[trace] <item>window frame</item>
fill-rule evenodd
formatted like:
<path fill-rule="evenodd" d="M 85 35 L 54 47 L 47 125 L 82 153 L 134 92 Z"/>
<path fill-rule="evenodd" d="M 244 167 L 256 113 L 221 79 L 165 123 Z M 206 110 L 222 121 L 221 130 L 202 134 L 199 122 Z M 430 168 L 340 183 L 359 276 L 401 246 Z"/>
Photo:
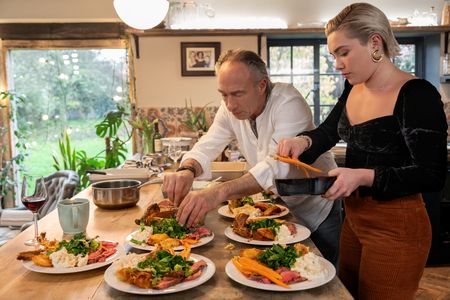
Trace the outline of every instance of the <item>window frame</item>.
<path fill-rule="evenodd" d="M 320 76 L 325 74 L 320 73 L 320 46 L 324 44 L 326 45 L 326 39 L 322 38 L 308 38 L 304 39 L 298 38 L 289 38 L 285 39 L 272 37 L 267 39 L 267 65 L 270 71 L 270 47 L 290 47 L 291 56 L 290 57 L 291 70 L 290 74 L 278 74 L 274 76 L 289 76 L 292 82 L 295 75 L 292 71 L 293 59 L 293 47 L 298 46 L 314 46 L 313 55 L 314 62 L 313 87 L 314 94 L 313 103 L 313 120 L 316 125 L 320 125 L 320 108 L 327 105 L 320 105 Z M 408 38 L 402 37 L 398 37 L 397 40 L 399 44 L 415 44 L 415 77 L 423 78 L 425 71 L 425 64 L 424 41 L 423 37 L 412 37 Z M 327 73 L 327 75 L 338 75 L 341 73 L 337 72 L 335 73 Z M 269 76 L 271 76 L 269 71 Z"/>
<path fill-rule="evenodd" d="M 11 64 L 11 50 L 25 49 L 32 50 L 51 50 L 74 49 L 98 49 L 102 48 L 117 49 L 126 49 L 127 51 L 129 90 L 129 95 L 130 105 L 134 106 L 136 102 L 135 91 L 135 84 L 133 52 L 129 39 L 108 39 L 70 40 L 0 40 L 0 91 L 5 91 L 14 90 L 13 81 L 9 72 Z M 9 127 L 9 131 L 6 135 L 4 143 L 6 144 L 6 152 L 1 154 L 4 160 L 10 160 L 13 156 L 15 151 L 14 146 L 15 142 L 13 132 L 16 128 Z M 8 124 L 12 123 L 9 117 L 10 107 L 7 102 L 7 108 L 0 117 L 0 121 Z M 13 175 L 15 179 L 19 178 L 16 166 L 13 166 Z M 17 184 L 20 180 L 15 180 L 16 185 L 15 187 L 16 191 L 18 188 Z M 13 199 L 14 203 L 19 203 L 20 199 Z M 137 147 L 133 142 L 133 153 Z M 19 195 L 16 192 L 16 197 Z"/>

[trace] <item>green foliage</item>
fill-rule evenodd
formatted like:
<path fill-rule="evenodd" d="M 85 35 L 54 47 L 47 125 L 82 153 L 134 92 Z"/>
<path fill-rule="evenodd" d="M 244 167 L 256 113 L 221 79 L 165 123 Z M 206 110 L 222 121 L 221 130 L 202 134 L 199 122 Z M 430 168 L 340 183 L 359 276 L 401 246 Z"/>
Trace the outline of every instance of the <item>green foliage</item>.
<path fill-rule="evenodd" d="M 28 135 L 27 126 L 22 126 L 15 129 L 13 131 L 15 142 L 15 151 L 16 155 L 12 156 L 9 160 L 3 162 L 3 155 L 5 152 L 7 146 L 3 144 L 4 139 L 10 128 L 1 123 L 0 128 L 0 151 L 1 149 L 0 158 L 0 166 L 1 170 L 0 179 L 0 185 L 1 191 L 0 196 L 5 197 L 10 191 L 14 192 L 14 177 L 13 170 L 14 166 L 18 170 L 24 172 L 25 170 L 23 163 L 27 155 L 25 151 L 27 148 L 25 141 Z M 15 111 L 14 105 L 19 105 L 25 102 L 25 98 L 23 96 L 19 96 L 15 93 L 10 91 L 1 91 L 0 96 L 0 113 L 9 108 L 9 112 L 8 116 L 11 121 L 15 120 L 14 110 Z M 3 104 L 9 98 L 9 105 Z"/>
<path fill-rule="evenodd" d="M 297 257 L 299 257 L 293 245 L 281 246 L 283 245 L 275 244 L 270 248 L 265 250 L 257 256 L 258 260 L 266 265 L 270 268 L 276 270 L 280 268 L 280 267 L 284 267 L 291 268 L 295 262 Z"/>
<path fill-rule="evenodd" d="M 189 128 L 193 131 L 197 131 L 201 130 L 205 132 L 209 129 L 209 124 L 207 123 L 206 116 L 206 107 L 213 102 L 208 103 L 199 110 L 195 111 L 192 105 L 192 101 L 190 99 L 190 106 L 188 106 L 186 99 L 185 102 L 185 107 L 187 112 L 187 118 L 183 123 Z"/>
<path fill-rule="evenodd" d="M 126 159 L 126 155 L 128 151 L 125 145 L 127 141 L 131 140 L 131 135 L 126 128 L 127 135 L 124 142 L 118 135 L 120 127 L 125 124 L 124 119 L 129 115 L 124 107 L 117 105 L 117 110 L 107 113 L 105 117 L 99 124 L 95 125 L 96 132 L 98 136 L 105 139 L 105 149 L 101 151 L 93 157 L 89 157 L 85 150 L 77 150 L 71 147 L 70 137 L 66 131 L 59 141 L 59 152 L 60 160 L 53 154 L 54 166 L 55 170 L 69 169 L 77 172 L 80 179 L 80 188 L 86 188 L 89 184 L 89 178 L 86 172 L 88 170 L 94 169 L 113 168 L 118 166 Z"/>

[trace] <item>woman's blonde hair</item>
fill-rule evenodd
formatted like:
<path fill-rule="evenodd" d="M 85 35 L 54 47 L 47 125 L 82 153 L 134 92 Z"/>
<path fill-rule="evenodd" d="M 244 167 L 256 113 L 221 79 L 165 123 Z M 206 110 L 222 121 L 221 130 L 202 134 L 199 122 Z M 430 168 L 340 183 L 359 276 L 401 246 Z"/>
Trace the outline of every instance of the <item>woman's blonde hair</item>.
<path fill-rule="evenodd" d="M 385 55 L 391 58 L 400 54 L 400 48 L 394 36 L 392 29 L 386 16 L 379 8 L 367 3 L 355 3 L 346 7 L 337 15 L 327 23 L 325 30 L 327 36 L 333 32 L 341 30 L 344 30 L 349 38 L 357 38 L 363 45 L 367 44 L 370 37 L 375 34 L 379 34 L 383 41 L 383 48 Z"/>

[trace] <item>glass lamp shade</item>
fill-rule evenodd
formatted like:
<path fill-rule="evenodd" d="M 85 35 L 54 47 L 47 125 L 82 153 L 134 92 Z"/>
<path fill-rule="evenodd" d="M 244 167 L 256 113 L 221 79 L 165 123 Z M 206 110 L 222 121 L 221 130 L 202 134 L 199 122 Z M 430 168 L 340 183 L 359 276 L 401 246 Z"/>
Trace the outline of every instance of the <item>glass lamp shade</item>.
<path fill-rule="evenodd" d="M 122 21 L 131 27 L 143 30 L 152 28 L 159 24 L 165 17 L 168 11 L 169 6 L 169 2 L 166 0 L 114 0 L 113 4 L 116 12 Z"/>

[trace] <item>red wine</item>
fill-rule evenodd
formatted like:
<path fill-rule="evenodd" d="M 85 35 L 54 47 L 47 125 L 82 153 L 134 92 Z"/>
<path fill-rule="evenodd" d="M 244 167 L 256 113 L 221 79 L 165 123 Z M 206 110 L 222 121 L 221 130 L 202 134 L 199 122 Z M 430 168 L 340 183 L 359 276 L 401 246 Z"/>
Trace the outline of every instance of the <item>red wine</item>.
<path fill-rule="evenodd" d="M 38 197 L 23 197 L 22 200 L 22 202 L 26 208 L 35 213 L 45 204 L 46 200 L 46 198 Z"/>

